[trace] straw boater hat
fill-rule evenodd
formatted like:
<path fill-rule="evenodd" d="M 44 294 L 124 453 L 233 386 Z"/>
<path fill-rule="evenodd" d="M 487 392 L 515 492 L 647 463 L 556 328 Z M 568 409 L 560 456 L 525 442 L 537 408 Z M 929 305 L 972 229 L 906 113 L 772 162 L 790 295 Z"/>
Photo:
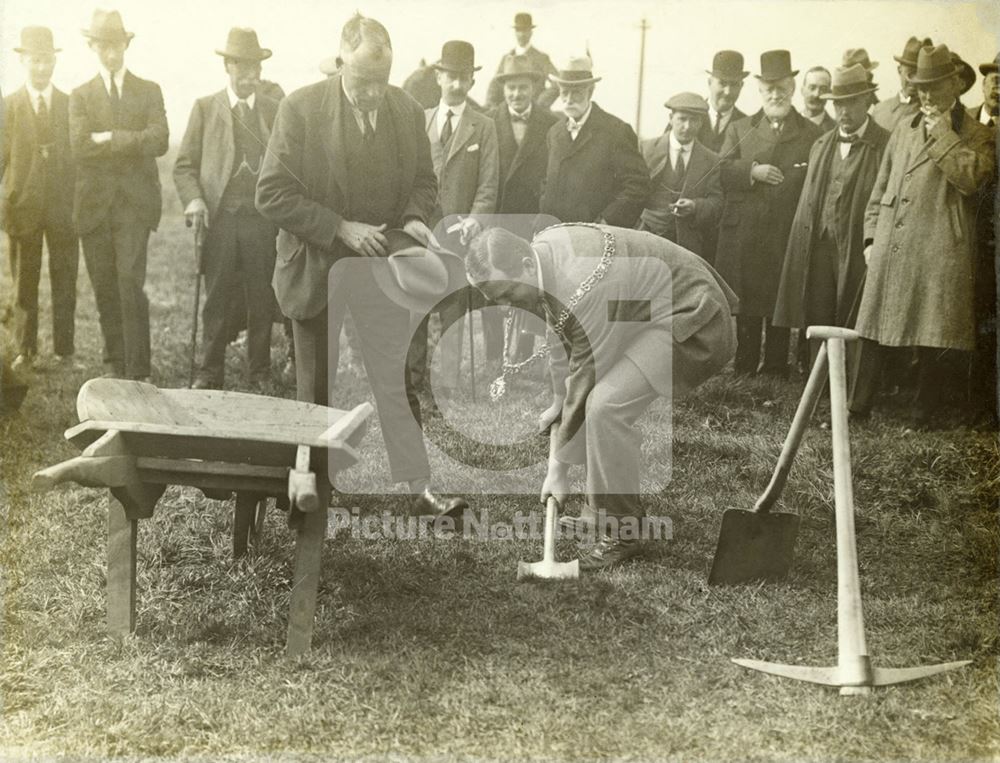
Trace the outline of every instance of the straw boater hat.
<path fill-rule="evenodd" d="M 253 29 L 234 27 L 229 32 L 226 44 L 224 49 L 215 51 L 218 55 L 228 58 L 239 60 L 263 61 L 272 56 L 272 50 L 260 47 L 256 33 Z"/>
<path fill-rule="evenodd" d="M 721 50 L 716 53 L 713 59 L 712 69 L 705 72 L 722 80 L 743 80 L 749 75 L 749 71 L 743 70 L 744 62 L 743 55 L 737 51 L 729 50 Z"/>
<path fill-rule="evenodd" d="M 120 12 L 98 9 L 93 12 L 91 27 L 81 31 L 88 40 L 94 41 L 113 42 L 129 42 L 135 35 L 125 30 Z"/>
<path fill-rule="evenodd" d="M 761 74 L 754 76 L 764 82 L 770 82 L 779 81 L 797 75 L 799 71 L 791 69 L 791 60 L 789 50 L 770 50 L 761 54 L 760 63 Z"/>
<path fill-rule="evenodd" d="M 440 60 L 432 65 L 434 69 L 460 73 L 479 70 L 483 67 L 474 65 L 474 47 L 469 42 L 458 40 L 452 40 L 444 43 Z"/>
<path fill-rule="evenodd" d="M 20 46 L 13 49 L 14 51 L 21 54 L 52 55 L 62 50 L 54 47 L 52 30 L 42 26 L 29 26 L 22 29 Z"/>
<path fill-rule="evenodd" d="M 686 112 L 704 116 L 708 114 L 709 110 L 709 106 L 706 100 L 699 95 L 691 92 L 682 92 L 671 97 L 664 105 L 667 108 L 673 112 Z"/>
<path fill-rule="evenodd" d="M 532 68 L 530 60 L 525 56 L 506 56 L 503 61 L 503 65 L 501 71 L 495 76 L 495 80 L 501 83 L 508 79 L 527 76 L 532 78 L 538 84 L 544 80 L 544 74 L 536 69 Z"/>
<path fill-rule="evenodd" d="M 373 274 L 375 282 L 383 293 L 395 303 L 417 313 L 425 313 L 432 308 L 449 292 L 449 267 L 461 266 L 461 257 L 442 248 L 428 248 L 402 229 L 390 229 L 383 232 L 388 242 L 388 257 L 373 259 L 374 270 Z M 445 262 L 450 258 L 452 263 Z"/>
<path fill-rule="evenodd" d="M 910 37 L 904 47 L 903 53 L 899 56 L 892 56 L 896 61 L 902 64 L 915 67 L 917 64 L 918 54 L 922 47 L 931 47 L 933 44 L 930 38 L 919 39 L 915 37 Z"/>
<path fill-rule="evenodd" d="M 955 64 L 950 51 L 946 45 L 942 44 L 932 47 L 924 47 L 919 50 L 915 74 L 908 81 L 913 84 L 929 84 L 940 81 L 959 74 L 959 69 Z"/>
<path fill-rule="evenodd" d="M 833 72 L 830 92 L 819 95 L 822 100 L 841 100 L 875 92 L 878 86 L 871 82 L 865 68 L 859 62 L 849 66 L 837 67 Z"/>
<path fill-rule="evenodd" d="M 593 76 L 593 62 L 589 55 L 570 57 L 555 75 L 549 74 L 549 80 L 558 85 L 581 85 L 599 82 L 602 78 Z"/>

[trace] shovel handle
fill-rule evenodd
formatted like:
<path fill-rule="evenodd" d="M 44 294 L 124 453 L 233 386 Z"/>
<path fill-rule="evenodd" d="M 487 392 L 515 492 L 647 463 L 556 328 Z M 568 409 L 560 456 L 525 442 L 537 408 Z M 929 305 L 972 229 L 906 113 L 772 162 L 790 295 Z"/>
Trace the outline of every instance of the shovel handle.
<path fill-rule="evenodd" d="M 794 459 L 809 421 L 816 406 L 824 385 L 827 367 L 827 348 L 825 340 L 821 345 L 811 371 L 776 466 L 769 484 L 754 506 L 754 512 L 766 513 L 770 510 L 780 495 L 786 483 Z"/>
<path fill-rule="evenodd" d="M 543 545 L 543 562 L 550 564 L 554 563 L 555 559 L 555 537 L 557 525 L 557 517 L 559 506 L 558 502 L 555 497 L 550 496 L 546 502 L 546 508 Z"/>

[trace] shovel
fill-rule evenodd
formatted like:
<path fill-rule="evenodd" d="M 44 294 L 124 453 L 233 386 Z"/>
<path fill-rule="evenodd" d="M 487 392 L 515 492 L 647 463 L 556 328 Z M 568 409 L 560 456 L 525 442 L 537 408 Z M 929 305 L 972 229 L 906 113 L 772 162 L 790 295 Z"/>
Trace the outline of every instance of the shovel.
<path fill-rule="evenodd" d="M 555 542 L 558 502 L 554 497 L 549 497 L 546 503 L 546 510 L 544 531 L 543 560 L 538 562 L 530 563 L 522 561 L 518 563 L 517 580 L 528 578 L 553 579 L 579 579 L 579 559 L 561 563 L 555 561 Z"/>
<path fill-rule="evenodd" d="M 827 349 L 824 341 L 818 352 L 770 483 L 751 510 L 729 509 L 724 512 L 717 548 L 708 581 L 710 585 L 732 585 L 757 580 L 775 581 L 785 578 L 792 563 L 799 521 L 799 515 L 785 512 L 773 513 L 769 512 L 785 486 L 792 464 L 811 416 L 816 406 L 824 385 L 827 365 Z"/>

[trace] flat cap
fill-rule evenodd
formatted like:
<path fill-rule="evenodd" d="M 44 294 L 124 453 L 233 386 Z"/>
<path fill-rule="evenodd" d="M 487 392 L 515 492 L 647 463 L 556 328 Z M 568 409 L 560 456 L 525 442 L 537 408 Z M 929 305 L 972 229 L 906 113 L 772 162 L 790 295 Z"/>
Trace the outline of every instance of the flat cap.
<path fill-rule="evenodd" d="M 673 111 L 681 111 L 707 115 L 709 112 L 709 106 L 706 100 L 698 94 L 690 92 L 682 92 L 673 96 L 665 103 L 665 107 Z"/>

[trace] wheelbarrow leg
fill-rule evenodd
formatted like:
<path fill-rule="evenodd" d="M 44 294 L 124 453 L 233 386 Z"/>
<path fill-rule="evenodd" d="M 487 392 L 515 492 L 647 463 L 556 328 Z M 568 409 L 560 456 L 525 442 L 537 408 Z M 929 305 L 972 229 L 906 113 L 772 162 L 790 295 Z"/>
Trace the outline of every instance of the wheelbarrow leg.
<path fill-rule="evenodd" d="M 286 652 L 289 657 L 294 657 L 310 652 L 316 605 L 316 600 L 321 570 L 322 549 L 327 530 L 328 510 L 331 490 L 329 480 L 324 475 L 317 481 L 318 505 L 316 510 L 302 513 L 296 529 L 295 568 L 290 603 Z"/>
<path fill-rule="evenodd" d="M 136 584 L 136 558 L 137 520 L 128 518 L 124 505 L 109 492 L 107 567 L 107 621 L 109 633 L 114 637 L 124 637 L 133 632 L 135 624 Z"/>
<path fill-rule="evenodd" d="M 266 495 L 250 492 L 237 492 L 234 513 L 233 546 L 233 559 L 239 559 L 246 555 L 249 543 L 255 539 L 260 528 L 260 524 L 266 505 Z"/>

